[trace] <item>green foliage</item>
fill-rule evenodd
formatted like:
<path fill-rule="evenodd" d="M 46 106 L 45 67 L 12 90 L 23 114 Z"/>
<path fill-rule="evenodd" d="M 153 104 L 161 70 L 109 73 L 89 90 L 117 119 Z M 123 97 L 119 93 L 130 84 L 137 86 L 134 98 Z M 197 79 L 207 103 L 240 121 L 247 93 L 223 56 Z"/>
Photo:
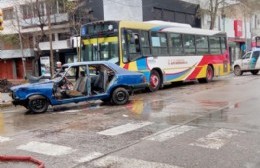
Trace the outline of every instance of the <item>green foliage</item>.
<path fill-rule="evenodd" d="M 13 34 L 9 35 L 0 35 L 0 41 L 6 44 L 14 46 L 19 46 L 19 36 L 16 34 Z"/>

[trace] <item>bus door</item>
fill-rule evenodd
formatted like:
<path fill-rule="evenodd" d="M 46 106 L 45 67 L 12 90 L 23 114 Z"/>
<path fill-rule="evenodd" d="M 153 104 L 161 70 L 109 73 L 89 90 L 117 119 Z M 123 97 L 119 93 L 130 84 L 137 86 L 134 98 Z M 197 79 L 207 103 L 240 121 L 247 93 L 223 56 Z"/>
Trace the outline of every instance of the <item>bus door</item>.
<path fill-rule="evenodd" d="M 249 69 L 250 61 L 250 57 L 252 52 L 249 52 L 245 54 L 242 58 L 242 69 Z"/>

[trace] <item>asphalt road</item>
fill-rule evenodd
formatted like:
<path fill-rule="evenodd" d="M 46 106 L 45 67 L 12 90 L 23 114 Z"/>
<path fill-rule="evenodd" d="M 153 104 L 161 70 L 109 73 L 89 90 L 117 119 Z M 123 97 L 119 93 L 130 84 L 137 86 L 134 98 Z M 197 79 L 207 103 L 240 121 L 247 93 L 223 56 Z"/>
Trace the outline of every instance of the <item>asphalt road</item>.
<path fill-rule="evenodd" d="M 34 115 L 30 114 L 22 107 L 13 107 L 1 109 L 0 114 L 0 155 L 8 155 L 31 156 L 42 161 L 47 168 L 68 168 L 72 167 L 79 168 L 83 167 L 126 168 L 136 167 L 141 168 L 217 168 L 260 168 L 260 109 L 260 75 L 246 74 L 237 78 L 232 75 L 215 79 L 214 82 L 206 84 L 190 83 L 179 85 L 168 86 L 164 89 L 154 93 L 138 93 L 131 97 L 131 101 L 126 106 L 116 106 L 102 105 L 100 101 L 68 105 L 50 108 L 47 113 Z M 35 167 L 28 163 L 0 163 L 0 167 Z"/>

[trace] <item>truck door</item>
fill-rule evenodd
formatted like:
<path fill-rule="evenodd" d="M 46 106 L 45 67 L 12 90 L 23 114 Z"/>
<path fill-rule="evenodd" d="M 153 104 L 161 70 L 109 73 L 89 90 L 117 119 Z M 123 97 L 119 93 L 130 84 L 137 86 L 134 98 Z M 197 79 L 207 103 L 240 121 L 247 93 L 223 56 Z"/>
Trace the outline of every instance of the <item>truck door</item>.
<path fill-rule="evenodd" d="M 254 51 L 252 54 L 252 56 L 250 62 L 250 69 L 259 69 L 260 67 L 260 63 L 259 59 L 260 51 Z"/>
<path fill-rule="evenodd" d="M 250 57 L 252 52 L 249 52 L 245 54 L 242 58 L 242 69 L 245 70 L 249 69 L 250 61 Z"/>

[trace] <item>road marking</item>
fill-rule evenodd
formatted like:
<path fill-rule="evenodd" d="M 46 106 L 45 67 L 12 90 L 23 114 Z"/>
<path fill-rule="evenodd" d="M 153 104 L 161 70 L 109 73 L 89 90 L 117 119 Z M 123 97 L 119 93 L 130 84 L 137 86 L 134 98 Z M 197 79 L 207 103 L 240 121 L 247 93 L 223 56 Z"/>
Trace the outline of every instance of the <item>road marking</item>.
<path fill-rule="evenodd" d="M 170 129 L 168 128 L 164 130 L 160 131 L 160 133 L 157 133 L 152 135 L 147 138 L 145 138 L 146 140 L 157 141 L 162 142 L 175 137 L 182 134 L 195 128 L 197 127 L 189 126 L 184 126 L 186 125 L 182 126 L 177 125 L 169 128 L 172 128 Z"/>
<path fill-rule="evenodd" d="M 198 146 L 200 147 L 214 149 L 218 150 L 219 149 L 228 142 L 228 140 L 232 138 L 234 136 L 238 135 L 239 133 L 243 133 L 242 131 L 226 129 L 220 129 L 210 134 L 205 137 L 199 139 L 194 143 L 189 144 L 193 146 Z"/>
<path fill-rule="evenodd" d="M 89 154 L 88 155 L 77 160 L 76 161 L 81 163 L 90 161 L 99 157 L 103 156 L 104 154 L 98 152 L 94 152 Z"/>
<path fill-rule="evenodd" d="M 108 129 L 97 133 L 99 134 L 111 136 L 113 136 L 121 134 L 135 130 L 151 124 L 153 123 L 151 122 L 142 122 L 140 123 L 130 123 L 123 125 L 119 126 L 109 129 Z"/>
<path fill-rule="evenodd" d="M 9 141 L 13 140 L 11 138 L 5 137 L 0 136 L 0 143 Z"/>
<path fill-rule="evenodd" d="M 154 162 L 150 162 L 142 160 L 133 159 L 125 158 L 114 156 L 108 156 L 106 157 L 93 162 L 94 166 L 92 167 L 112 167 L 129 168 L 134 168 L 132 167 L 141 168 L 182 168 L 180 167 L 163 163 Z"/>
<path fill-rule="evenodd" d="M 55 156 L 65 155 L 76 151 L 72 149 L 72 148 L 64 146 L 57 145 L 48 143 L 45 143 L 33 141 L 25 145 L 18 146 L 17 149 L 23 150 L 31 152 L 33 152 L 46 155 Z"/>

